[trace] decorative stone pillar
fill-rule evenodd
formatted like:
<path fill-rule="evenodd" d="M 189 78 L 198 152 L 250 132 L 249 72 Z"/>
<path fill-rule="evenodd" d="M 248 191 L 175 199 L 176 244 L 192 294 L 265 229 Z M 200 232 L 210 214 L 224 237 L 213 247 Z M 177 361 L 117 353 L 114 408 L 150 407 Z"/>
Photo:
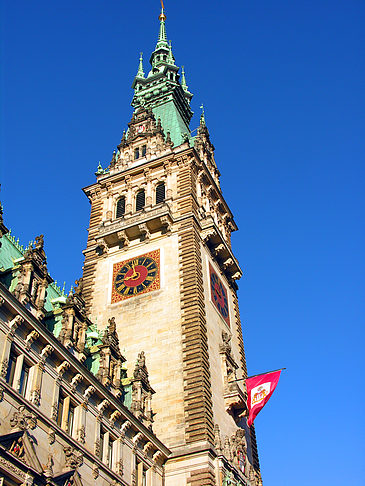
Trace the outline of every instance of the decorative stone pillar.
<path fill-rule="evenodd" d="M 165 165 L 166 179 L 166 200 L 171 200 L 173 195 L 172 184 L 172 168 L 170 163 L 169 163 Z"/>
<path fill-rule="evenodd" d="M 153 203 L 152 190 L 152 183 L 150 169 L 146 169 L 144 172 L 145 181 L 146 185 L 146 199 L 145 206 L 147 207 L 151 207 Z"/>
<path fill-rule="evenodd" d="M 131 177 L 129 176 L 127 177 L 126 178 L 126 192 L 127 190 L 126 197 L 126 206 L 125 213 L 127 214 L 131 214 L 133 210 L 133 199 L 132 188 Z"/>

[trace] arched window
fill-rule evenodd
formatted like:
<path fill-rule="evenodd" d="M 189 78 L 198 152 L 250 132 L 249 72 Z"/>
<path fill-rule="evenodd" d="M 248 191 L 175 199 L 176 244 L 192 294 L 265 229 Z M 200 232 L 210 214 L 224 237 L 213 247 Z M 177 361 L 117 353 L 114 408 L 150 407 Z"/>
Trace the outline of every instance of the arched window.
<path fill-rule="evenodd" d="M 118 218 L 122 217 L 125 213 L 125 197 L 123 196 L 118 200 L 116 208 L 116 218 Z"/>
<path fill-rule="evenodd" d="M 165 199 L 165 184 L 162 182 L 156 186 L 156 204 L 162 203 Z"/>
<path fill-rule="evenodd" d="M 142 190 L 138 192 L 136 196 L 136 211 L 139 211 L 143 209 L 145 205 L 145 192 L 146 191 Z"/>

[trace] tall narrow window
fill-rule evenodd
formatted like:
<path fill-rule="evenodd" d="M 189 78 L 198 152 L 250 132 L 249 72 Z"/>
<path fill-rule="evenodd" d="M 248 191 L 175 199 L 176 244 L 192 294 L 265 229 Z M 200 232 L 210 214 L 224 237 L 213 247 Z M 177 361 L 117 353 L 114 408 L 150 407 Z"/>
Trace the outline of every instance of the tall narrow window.
<path fill-rule="evenodd" d="M 101 428 L 100 433 L 100 450 L 99 457 L 102 461 L 103 458 L 104 444 L 104 439 L 105 433 L 104 429 Z"/>
<path fill-rule="evenodd" d="M 62 423 L 63 414 L 64 406 L 64 400 L 63 396 L 59 395 L 58 405 L 57 416 L 57 425 L 61 427 Z"/>
<path fill-rule="evenodd" d="M 145 192 L 146 191 L 142 190 L 138 192 L 136 196 L 136 211 L 139 211 L 143 209 L 145 205 Z"/>
<path fill-rule="evenodd" d="M 146 149 L 147 149 L 146 145 L 143 145 L 142 148 L 142 157 L 145 157 L 146 155 Z"/>
<path fill-rule="evenodd" d="M 108 448 L 107 457 L 107 461 L 109 468 L 112 468 L 113 464 L 113 460 L 112 462 L 113 456 L 113 443 L 111 438 L 109 435 Z"/>
<path fill-rule="evenodd" d="M 138 458 L 136 464 L 136 485 L 139 486 L 146 486 L 146 468 L 142 461 L 141 462 Z"/>
<path fill-rule="evenodd" d="M 116 218 L 118 218 L 122 217 L 125 213 L 125 197 L 123 196 L 118 200 L 116 210 Z"/>
<path fill-rule="evenodd" d="M 23 364 L 20 377 L 20 382 L 19 393 L 23 396 L 25 396 L 28 382 L 29 372 L 29 366 L 25 363 L 23 363 Z"/>
<path fill-rule="evenodd" d="M 139 159 L 140 155 L 139 150 L 139 148 L 136 148 L 134 152 L 134 158 L 135 160 Z"/>
<path fill-rule="evenodd" d="M 164 201 L 165 199 L 165 184 L 163 183 L 159 183 L 156 187 L 156 204 L 158 204 Z"/>
<path fill-rule="evenodd" d="M 70 401 L 69 405 L 67 421 L 67 431 L 71 436 L 73 429 L 74 420 L 75 412 L 75 407 Z"/>
<path fill-rule="evenodd" d="M 16 364 L 17 357 L 13 351 L 11 351 L 9 360 L 6 378 L 6 382 L 10 385 L 12 386 L 13 384 L 15 372 Z"/>

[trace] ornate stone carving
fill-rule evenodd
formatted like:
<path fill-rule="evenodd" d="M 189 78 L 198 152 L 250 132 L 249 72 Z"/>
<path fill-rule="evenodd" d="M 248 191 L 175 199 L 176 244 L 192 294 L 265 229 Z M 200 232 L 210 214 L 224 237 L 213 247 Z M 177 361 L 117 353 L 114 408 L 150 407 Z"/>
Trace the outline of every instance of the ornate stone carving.
<path fill-rule="evenodd" d="M 48 440 L 49 444 L 53 444 L 55 441 L 55 431 L 51 429 L 49 429 L 48 434 Z"/>
<path fill-rule="evenodd" d="M 70 468 L 75 469 L 80 466 L 83 462 L 83 455 L 75 449 L 70 446 L 65 446 L 63 450 L 65 457 L 65 466 Z"/>
<path fill-rule="evenodd" d="M 40 388 L 38 387 L 34 389 L 33 389 L 31 393 L 31 402 L 37 406 L 41 405 L 40 404 Z"/>
<path fill-rule="evenodd" d="M 218 454 L 221 454 L 222 452 L 222 445 L 219 426 L 218 424 L 215 424 L 214 429 L 214 445 L 216 450 Z"/>
<path fill-rule="evenodd" d="M 70 367 L 70 363 L 67 361 L 63 361 L 59 367 L 57 369 L 58 376 L 61 378 L 66 371 Z"/>
<path fill-rule="evenodd" d="M 131 410 L 137 418 L 139 418 L 145 425 L 151 429 L 153 421 L 153 414 L 151 401 L 154 391 L 150 385 L 147 368 L 145 362 L 145 355 L 143 350 L 138 356 L 133 375 L 132 384 L 132 399 Z"/>
<path fill-rule="evenodd" d="M 4 458 L 0 456 L 0 463 L 5 471 L 7 470 L 12 472 L 24 479 L 26 479 L 26 474 L 17 467 L 11 463 L 11 462 Z"/>
<path fill-rule="evenodd" d="M 53 346 L 49 345 L 46 345 L 43 349 L 41 353 L 41 359 L 44 363 L 48 356 L 50 356 L 54 349 Z"/>
<path fill-rule="evenodd" d="M 79 373 L 73 377 L 73 378 L 71 382 L 71 390 L 74 391 L 75 391 L 78 384 L 83 378 L 83 376 Z"/>
<path fill-rule="evenodd" d="M 120 417 L 121 416 L 121 412 L 117 410 L 115 410 L 110 416 L 109 420 L 113 423 L 117 421 Z"/>
<path fill-rule="evenodd" d="M 31 429 L 31 430 L 35 428 L 37 424 L 37 420 L 36 416 L 32 413 L 26 410 L 25 406 L 21 406 L 18 410 L 14 412 L 10 420 L 10 424 L 12 428 L 17 428 L 21 430 L 26 430 Z"/>
<path fill-rule="evenodd" d="M 52 419 L 56 421 L 58 416 L 58 402 L 54 402 L 52 405 L 51 410 L 51 415 Z"/>
<path fill-rule="evenodd" d="M 39 333 L 37 331 L 33 330 L 28 335 L 25 342 L 25 346 L 28 351 L 30 348 L 32 343 L 39 337 Z"/>
<path fill-rule="evenodd" d="M 5 358 L 5 359 L 1 361 L 0 368 L 0 375 L 3 379 L 4 378 L 6 377 L 9 363 L 9 360 Z"/>
<path fill-rule="evenodd" d="M 0 401 L 2 401 L 4 397 L 4 392 L 5 390 L 3 386 L 0 386 Z"/>
<path fill-rule="evenodd" d="M 10 321 L 9 325 L 10 329 L 9 333 L 10 335 L 14 335 L 15 332 L 18 327 L 22 324 L 24 320 L 22 316 L 18 315 L 17 315 Z"/>
<path fill-rule="evenodd" d="M 95 480 L 99 477 L 99 470 L 97 466 L 95 465 L 94 464 L 92 471 L 92 475 Z"/>
<path fill-rule="evenodd" d="M 125 247 L 129 246 L 129 239 L 127 235 L 125 230 L 122 230 L 117 232 L 117 237 L 120 243 L 120 247 Z"/>
<path fill-rule="evenodd" d="M 138 225 L 139 230 L 141 234 L 141 238 L 140 236 L 141 241 L 148 242 L 150 238 L 150 232 L 146 223 L 143 223 Z"/>
<path fill-rule="evenodd" d="M 48 454 L 47 462 L 44 473 L 45 473 L 45 476 L 49 477 L 53 477 L 53 465 L 54 467 L 53 454 L 51 453 Z"/>
<path fill-rule="evenodd" d="M 83 425 L 77 430 L 77 434 L 78 440 L 81 444 L 85 444 L 85 426 Z"/>
<path fill-rule="evenodd" d="M 83 399 L 84 403 L 87 403 L 91 395 L 96 391 L 94 386 L 90 385 L 85 391 L 83 395 Z"/>

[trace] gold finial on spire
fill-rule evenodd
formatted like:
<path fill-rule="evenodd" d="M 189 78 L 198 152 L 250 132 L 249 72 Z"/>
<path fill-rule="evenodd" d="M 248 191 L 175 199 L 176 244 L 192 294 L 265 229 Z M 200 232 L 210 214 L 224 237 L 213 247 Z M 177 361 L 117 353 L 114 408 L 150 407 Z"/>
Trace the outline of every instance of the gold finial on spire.
<path fill-rule="evenodd" d="M 166 19 L 166 15 L 164 13 L 165 8 L 164 5 L 163 0 L 159 0 L 161 1 L 161 14 L 159 16 L 159 20 L 161 21 L 165 21 Z"/>

